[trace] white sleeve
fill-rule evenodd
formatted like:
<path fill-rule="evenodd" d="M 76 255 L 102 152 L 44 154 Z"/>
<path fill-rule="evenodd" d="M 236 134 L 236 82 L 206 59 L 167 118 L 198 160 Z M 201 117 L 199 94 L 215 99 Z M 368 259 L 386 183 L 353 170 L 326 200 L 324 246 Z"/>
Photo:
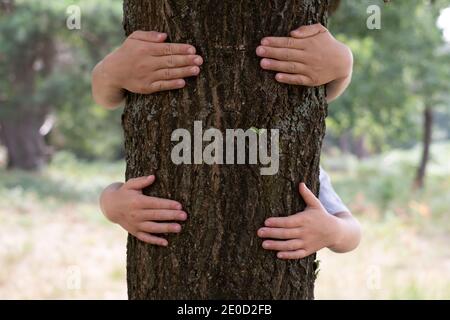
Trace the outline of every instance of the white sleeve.
<path fill-rule="evenodd" d="M 342 212 L 350 212 L 349 210 L 342 201 L 333 188 L 331 182 L 330 177 L 322 167 L 320 167 L 320 173 L 319 180 L 320 178 L 319 199 L 320 201 L 327 211 L 331 214 L 336 214 Z"/>

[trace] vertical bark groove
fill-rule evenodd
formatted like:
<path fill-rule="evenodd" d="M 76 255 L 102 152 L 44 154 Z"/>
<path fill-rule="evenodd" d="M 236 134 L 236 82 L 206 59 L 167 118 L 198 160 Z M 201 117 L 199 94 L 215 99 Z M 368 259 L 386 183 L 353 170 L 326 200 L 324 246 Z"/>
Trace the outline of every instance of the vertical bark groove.
<path fill-rule="evenodd" d="M 298 261 L 279 261 L 273 253 L 262 249 L 256 231 L 268 217 L 292 214 L 304 208 L 304 203 L 297 194 L 297 184 L 304 180 L 317 195 L 320 151 L 325 128 L 326 104 L 323 88 L 306 88 L 283 85 L 276 82 L 273 73 L 261 70 L 255 51 L 262 37 L 269 35 L 283 36 L 299 25 L 326 22 L 327 0 L 240 1 L 222 0 L 176 0 L 156 1 L 124 0 L 124 25 L 127 35 L 136 30 L 154 30 L 168 32 L 170 42 L 192 43 L 205 61 L 199 77 L 187 80 L 187 87 L 182 90 L 158 93 L 150 96 L 128 94 L 123 117 L 127 166 L 126 178 L 156 173 L 157 181 L 146 194 L 175 199 L 182 203 L 189 216 L 181 234 L 168 236 L 169 248 L 161 248 L 147 245 L 130 236 L 128 240 L 127 261 L 128 292 L 131 299 L 313 299 L 314 255 Z M 172 130 L 182 128 L 193 131 L 193 122 L 203 121 L 204 130 L 213 127 L 221 130 L 239 128 L 246 130 L 252 127 L 280 130 L 280 172 L 273 176 L 260 176 L 258 165 L 174 165 L 170 159 Z"/>

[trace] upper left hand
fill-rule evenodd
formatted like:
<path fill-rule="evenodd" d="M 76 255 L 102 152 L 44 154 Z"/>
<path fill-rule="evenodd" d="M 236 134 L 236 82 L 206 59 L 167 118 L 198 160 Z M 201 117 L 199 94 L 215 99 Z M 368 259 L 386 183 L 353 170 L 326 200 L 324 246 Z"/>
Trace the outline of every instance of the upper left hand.
<path fill-rule="evenodd" d="M 335 80 L 344 79 L 350 76 L 352 72 L 353 62 L 353 57 L 351 51 L 347 46 L 335 39 L 331 33 L 325 27 L 320 24 L 316 24 L 301 27 L 295 30 L 291 31 L 289 37 L 266 37 L 261 40 L 261 45 L 257 47 L 256 51 L 257 55 L 263 58 L 260 64 L 263 69 L 277 71 L 275 78 L 278 82 L 295 85 L 311 86 L 318 86 L 329 83 Z"/>
<path fill-rule="evenodd" d="M 262 245 L 264 249 L 278 251 L 277 257 L 281 259 L 301 259 L 325 247 L 332 247 L 339 240 L 340 234 L 340 222 L 338 218 L 328 213 L 322 205 L 317 197 L 308 189 L 304 183 L 300 183 L 299 191 L 307 206 L 304 211 L 285 217 L 274 217 L 268 218 L 265 222 L 265 227 L 260 228 L 257 233 L 259 237 L 263 238 L 274 239 L 263 241 Z"/>

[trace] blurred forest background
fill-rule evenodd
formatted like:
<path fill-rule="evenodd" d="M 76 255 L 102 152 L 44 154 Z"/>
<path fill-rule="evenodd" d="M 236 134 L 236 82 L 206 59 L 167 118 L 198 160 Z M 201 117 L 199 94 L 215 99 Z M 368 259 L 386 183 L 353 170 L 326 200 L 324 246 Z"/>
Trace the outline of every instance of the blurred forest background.
<path fill-rule="evenodd" d="M 105 220 L 96 203 L 103 186 L 124 179 L 123 139 L 120 121 L 122 110 L 108 111 L 94 104 L 90 89 L 90 73 L 95 64 L 123 41 L 122 16 L 122 1 L 88 0 L 0 0 L 0 298 L 126 298 L 125 265 L 125 232 Z M 345 94 L 329 106 L 327 134 L 322 157 L 323 166 L 329 171 L 337 191 L 362 223 L 364 236 L 360 247 L 352 253 L 340 255 L 323 250 L 317 255 L 321 266 L 316 287 L 316 298 L 380 298 L 397 299 L 450 298 L 450 0 L 396 0 L 385 4 L 382 0 L 344 1 L 330 21 L 329 28 L 334 35 L 352 48 L 355 59 L 353 82 Z M 366 24 L 370 4 L 381 7 L 381 30 L 370 30 Z M 81 29 L 71 30 L 66 27 L 69 5 L 77 5 L 81 10 Z"/>

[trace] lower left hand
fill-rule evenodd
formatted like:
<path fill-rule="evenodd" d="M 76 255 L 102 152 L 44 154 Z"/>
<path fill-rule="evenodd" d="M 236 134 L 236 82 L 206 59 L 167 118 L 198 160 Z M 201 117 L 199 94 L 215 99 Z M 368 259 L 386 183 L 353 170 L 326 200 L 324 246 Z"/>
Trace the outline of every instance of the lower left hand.
<path fill-rule="evenodd" d="M 317 197 L 308 189 L 304 183 L 300 183 L 299 192 L 303 198 L 307 206 L 305 210 L 290 216 L 284 217 L 274 217 L 270 218 L 265 221 L 265 227 L 260 228 L 257 233 L 259 237 L 272 240 L 264 240 L 262 244 L 264 249 L 277 251 L 277 257 L 281 259 L 301 259 L 325 247 L 331 247 L 339 240 L 339 218 L 329 214 L 322 205 Z"/>

